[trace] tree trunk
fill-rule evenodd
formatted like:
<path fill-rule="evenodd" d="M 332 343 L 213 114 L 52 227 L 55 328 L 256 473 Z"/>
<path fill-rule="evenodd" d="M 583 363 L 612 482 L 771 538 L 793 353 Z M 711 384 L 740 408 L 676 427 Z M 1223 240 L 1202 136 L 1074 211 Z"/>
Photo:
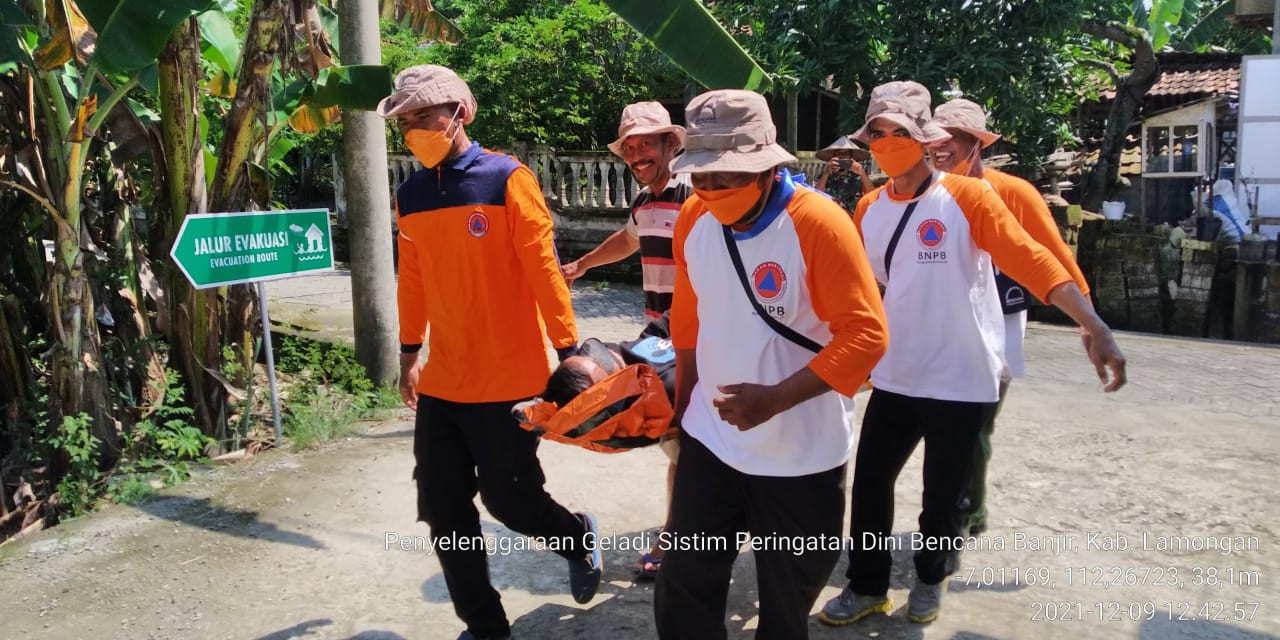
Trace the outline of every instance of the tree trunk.
<path fill-rule="evenodd" d="M 211 209 L 216 212 L 239 210 L 248 200 L 248 166 L 258 145 L 265 143 L 266 134 L 255 129 L 263 115 L 271 97 L 271 72 L 282 42 L 287 41 L 285 31 L 288 3 L 283 0 L 258 0 L 254 5 L 242 53 L 236 93 L 231 110 L 225 120 L 225 128 L 218 154 L 218 162 L 211 189 Z M 258 207 L 265 207 L 267 202 L 258 202 Z"/>
<path fill-rule="evenodd" d="M 395 385 L 399 374 L 395 277 L 392 253 L 392 227 L 384 120 L 369 111 L 343 110 L 343 169 L 350 223 L 348 224 L 356 359 L 365 368 L 370 378 L 381 385 Z M 342 2 L 339 6 L 343 64 L 380 64 L 381 58 L 377 7 L 371 2 Z"/>
<path fill-rule="evenodd" d="M 53 430 L 62 424 L 64 418 L 86 414 L 91 420 L 91 433 L 101 441 L 99 463 L 103 469 L 113 466 L 119 455 L 119 431 L 113 416 L 101 354 L 101 344 L 95 315 L 96 307 L 82 249 L 83 228 L 81 200 L 83 193 L 82 177 L 85 165 L 81 149 L 93 141 L 85 135 L 88 109 L 81 110 L 81 102 L 73 101 L 70 115 L 73 122 L 65 139 L 66 153 L 63 157 L 61 193 L 53 194 L 60 217 L 53 220 L 55 247 L 52 269 L 48 273 L 48 289 L 52 308 L 53 346 L 50 357 L 49 414 Z M 56 104 L 65 104 L 63 90 L 59 83 L 53 81 L 42 98 Z M 45 140 L 59 140 L 51 136 Z"/>
<path fill-rule="evenodd" d="M 165 213 L 154 222 L 152 244 L 156 270 L 166 299 L 157 303 L 163 306 L 168 317 L 167 335 L 171 349 L 170 362 L 182 373 L 187 385 L 188 399 L 194 409 L 197 422 L 203 432 L 216 438 L 224 428 L 221 418 L 225 412 L 226 392 L 205 369 L 206 365 L 215 369 L 221 361 L 223 302 L 215 290 L 195 290 L 169 257 L 169 250 L 186 215 L 207 212 L 206 179 L 199 127 L 200 103 L 200 40 L 198 23 L 194 18 L 175 30 L 158 60 L 159 88 L 162 118 L 160 123 L 164 165 L 162 197 L 164 201 L 156 210 Z"/>
<path fill-rule="evenodd" d="M 1081 201 L 1082 209 L 1098 212 L 1110 188 L 1118 183 L 1120 159 L 1129 128 L 1141 107 L 1146 94 L 1161 76 L 1149 36 L 1141 30 L 1116 23 L 1102 23 L 1087 21 L 1082 24 L 1082 32 L 1127 46 L 1132 52 L 1132 64 L 1130 73 L 1124 77 L 1116 76 L 1116 94 L 1109 109 L 1097 164 L 1091 170 L 1085 180 Z"/>
<path fill-rule="evenodd" d="M 55 341 L 50 364 L 50 408 L 51 426 L 61 425 L 64 417 L 86 414 L 92 419 L 92 434 L 102 442 L 99 461 L 101 469 L 113 466 L 119 455 L 119 432 L 108 401 L 106 378 L 102 370 L 101 345 L 95 318 L 95 304 L 91 286 L 84 269 L 84 253 L 79 249 L 79 217 L 67 215 L 68 221 L 77 232 L 73 235 L 68 228 L 58 225 L 55 261 L 50 284 L 50 295 L 55 307 L 53 316 Z"/>

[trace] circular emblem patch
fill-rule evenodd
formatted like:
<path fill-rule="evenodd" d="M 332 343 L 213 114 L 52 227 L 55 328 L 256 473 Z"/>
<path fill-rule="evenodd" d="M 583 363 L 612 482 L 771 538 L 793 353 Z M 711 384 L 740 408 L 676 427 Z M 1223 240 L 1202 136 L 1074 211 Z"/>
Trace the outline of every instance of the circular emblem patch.
<path fill-rule="evenodd" d="M 476 211 L 471 214 L 467 221 L 467 227 L 470 234 L 475 237 L 481 237 L 487 234 L 489 227 L 489 220 L 482 211 Z"/>
<path fill-rule="evenodd" d="M 926 220 L 919 225 L 917 229 L 917 236 L 920 243 L 924 248 L 929 249 L 935 248 L 944 242 L 947 230 L 945 226 L 940 220 L 930 218 Z"/>
<path fill-rule="evenodd" d="M 765 262 L 756 267 L 752 274 L 752 280 L 756 294 L 763 301 L 767 302 L 779 299 L 785 290 L 786 276 L 780 265 L 775 262 Z"/>

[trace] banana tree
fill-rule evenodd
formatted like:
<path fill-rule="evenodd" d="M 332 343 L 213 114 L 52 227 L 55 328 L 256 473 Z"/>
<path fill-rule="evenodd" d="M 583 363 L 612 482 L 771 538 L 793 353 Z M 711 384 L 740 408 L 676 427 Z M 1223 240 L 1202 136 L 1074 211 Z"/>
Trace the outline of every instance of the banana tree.
<path fill-rule="evenodd" d="M 184 215 L 195 212 L 260 210 L 269 205 L 271 160 L 287 150 L 280 133 L 287 126 L 310 133 L 336 120 L 338 104 L 369 109 L 371 96 L 385 95 L 390 89 L 390 73 L 385 67 L 341 67 L 336 64 L 336 46 L 328 35 L 334 16 L 313 0 L 261 0 L 253 4 L 242 46 L 223 13 L 215 9 L 189 21 L 186 29 L 175 32 L 160 62 L 160 90 L 166 122 L 163 140 L 171 207 L 161 247 L 169 247 Z M 219 375 L 226 346 L 234 346 L 242 365 L 250 364 L 256 327 L 252 289 L 243 285 L 198 292 L 182 279 L 175 268 L 166 264 L 165 275 L 171 296 L 169 305 L 174 325 L 173 338 L 190 385 L 197 414 L 207 433 L 223 440 L 231 383 Z M 209 124 L 198 107 L 202 86 L 231 99 L 223 120 L 223 135 L 216 149 L 208 148 L 205 136 Z M 215 79 L 205 83 L 199 63 L 201 53 L 218 67 Z"/>
<path fill-rule="evenodd" d="M 36 161 L 13 163 L 2 179 L 6 185 L 28 194 L 47 214 L 54 242 L 53 263 L 47 286 L 53 342 L 49 360 L 50 419 L 58 425 L 63 417 L 86 413 L 91 417 L 95 436 L 107 445 L 103 463 L 111 463 L 120 437 L 112 399 L 108 393 L 98 324 L 114 324 L 107 305 L 95 296 L 103 287 L 90 280 L 94 262 L 86 257 L 96 247 L 85 215 L 96 215 L 96 203 L 84 199 L 87 186 L 84 181 L 90 160 L 102 151 L 103 123 L 138 82 L 142 71 L 153 59 L 152 46 L 163 43 L 179 12 L 209 4 L 210 0 L 179 0 L 160 10 L 146 3 L 104 0 L 87 5 L 87 13 L 73 0 L 24 1 L 3 0 L 0 4 L 2 46 L 16 56 L 7 62 L 28 79 L 30 138 L 19 141 Z M 104 183 L 88 185 L 101 194 Z"/>

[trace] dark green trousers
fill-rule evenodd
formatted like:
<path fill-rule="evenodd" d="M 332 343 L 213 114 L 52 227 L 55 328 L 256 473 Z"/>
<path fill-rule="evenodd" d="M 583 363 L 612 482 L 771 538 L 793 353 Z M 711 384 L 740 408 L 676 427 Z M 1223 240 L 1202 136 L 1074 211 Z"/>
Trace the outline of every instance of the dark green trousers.
<path fill-rule="evenodd" d="M 992 454 L 991 437 L 993 433 L 995 424 L 1006 397 L 1010 381 L 1002 379 L 999 390 L 998 401 L 994 412 L 990 415 L 990 419 L 983 424 L 978 435 L 978 446 L 975 451 L 975 457 L 969 494 L 972 504 L 972 510 L 969 517 L 968 528 L 971 529 L 976 526 L 986 528 L 987 510 L 985 504 L 987 467 Z"/>

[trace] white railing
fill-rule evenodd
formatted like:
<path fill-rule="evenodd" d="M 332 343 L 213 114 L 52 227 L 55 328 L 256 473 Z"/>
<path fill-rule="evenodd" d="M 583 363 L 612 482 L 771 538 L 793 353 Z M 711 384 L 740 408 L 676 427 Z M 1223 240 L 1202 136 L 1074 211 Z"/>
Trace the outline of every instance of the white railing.
<path fill-rule="evenodd" d="M 540 183 L 543 194 L 550 206 L 566 211 L 586 209 L 626 209 L 641 187 L 633 178 L 622 159 L 608 152 L 557 152 L 549 148 L 517 145 L 510 152 L 531 168 Z M 388 175 L 393 198 L 396 188 L 422 167 L 411 154 L 388 154 Z M 808 183 L 815 184 L 825 169 L 826 163 L 811 157 L 802 157 L 798 163 L 790 167 L 793 171 L 806 174 Z M 339 160 L 335 157 L 334 165 L 336 198 L 340 212 L 346 209 Z"/>
<path fill-rule="evenodd" d="M 544 196 L 552 206 L 564 209 L 626 209 L 639 188 L 622 160 L 609 152 L 580 152 L 558 153 L 544 148 L 516 149 L 515 155 L 532 170 L 541 185 Z M 421 166 L 412 155 L 390 154 L 388 158 L 390 183 L 393 190 Z"/>

